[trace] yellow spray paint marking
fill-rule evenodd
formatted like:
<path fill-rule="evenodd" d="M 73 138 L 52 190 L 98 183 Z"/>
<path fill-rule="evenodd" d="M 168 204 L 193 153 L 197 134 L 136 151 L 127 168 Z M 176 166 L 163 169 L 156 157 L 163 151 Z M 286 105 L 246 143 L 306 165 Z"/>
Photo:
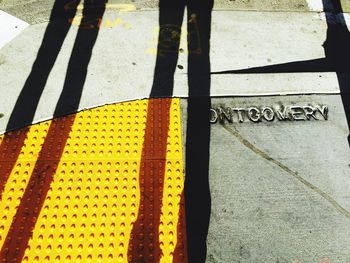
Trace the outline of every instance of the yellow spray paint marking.
<path fill-rule="evenodd" d="M 160 237 L 160 245 L 163 254 L 160 261 L 162 263 L 168 263 L 172 262 L 173 256 L 177 241 L 177 227 L 179 215 L 179 204 L 184 184 L 183 172 L 183 164 L 181 130 L 180 99 L 173 99 L 170 112 L 170 118 L 168 138 L 167 146 L 166 165 L 162 206 L 159 230 Z"/>
<path fill-rule="evenodd" d="M 1 213 L 0 220 L 0 250 L 5 240 L 18 206 L 25 190 L 35 165 L 39 153 L 41 149 L 41 146 L 47 133 L 50 121 L 31 126 L 17 161 L 9 177 L 2 195 L 2 199 L 0 203 L 0 209 Z"/>
<path fill-rule="evenodd" d="M 130 23 L 125 22 L 122 18 L 118 17 L 117 17 L 113 19 L 105 18 L 99 19 L 98 27 L 101 28 L 110 28 L 123 27 L 127 29 L 133 28 L 132 27 L 130 24 Z M 70 23 L 74 25 L 79 26 L 86 28 L 94 29 L 95 27 L 95 22 L 97 22 L 93 20 L 85 22 L 86 23 L 82 24 L 83 16 L 75 16 L 74 18 L 69 20 Z"/>
<path fill-rule="evenodd" d="M 136 10 L 136 6 L 134 4 L 118 3 L 106 3 L 104 6 L 107 10 L 110 9 L 118 10 L 120 12 L 127 12 L 134 11 Z M 82 4 L 76 5 L 76 1 L 74 0 L 72 0 L 64 5 L 64 9 L 66 10 L 75 9 L 80 11 L 84 9 L 84 4 Z M 92 4 L 87 6 L 89 6 L 89 8 L 94 8 L 94 5 Z M 101 7 L 102 5 L 101 3 L 100 5 L 96 5 L 96 7 Z"/>
<path fill-rule="evenodd" d="M 128 23 L 123 21 L 123 19 L 119 17 L 117 17 L 112 20 L 110 19 L 100 18 L 98 27 L 101 28 L 108 28 L 112 27 L 123 26 L 126 28 L 130 29 L 131 25 Z M 117 10 L 118 13 L 125 13 L 129 12 L 134 11 L 136 10 L 136 6 L 133 4 L 108 4 L 108 2 L 105 6 L 106 11 L 107 10 Z M 94 25 L 96 21 L 92 20 L 87 22 L 83 25 L 81 25 L 81 24 L 83 17 L 82 15 L 76 15 L 75 17 L 69 20 L 70 23 L 74 25 L 81 26 L 88 28 L 88 27 L 92 28 L 96 27 Z M 75 9 L 75 7 L 74 2 L 73 1 L 71 5 L 69 4 L 65 6 L 65 9 Z M 76 9 L 80 11 L 84 9 L 84 5 L 83 4 L 79 4 L 76 8 Z M 90 8 L 94 8 L 92 5 Z"/>
<path fill-rule="evenodd" d="M 134 11 L 136 10 L 136 6 L 133 4 L 120 4 L 114 3 L 116 4 L 111 3 L 107 3 L 105 6 L 105 7 L 108 11 L 109 9 L 118 10 L 120 12 L 129 12 Z M 84 9 L 84 5 L 83 4 L 79 4 L 77 7 L 77 10 L 82 10 Z"/>

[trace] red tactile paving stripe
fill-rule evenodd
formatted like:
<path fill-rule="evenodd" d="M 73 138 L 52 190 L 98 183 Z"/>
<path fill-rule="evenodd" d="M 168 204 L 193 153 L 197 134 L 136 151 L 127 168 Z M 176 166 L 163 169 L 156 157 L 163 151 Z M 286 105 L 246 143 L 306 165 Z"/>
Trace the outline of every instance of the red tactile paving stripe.
<path fill-rule="evenodd" d="M 4 136 L 0 146 L 0 201 L 2 198 L 2 193 L 3 191 L 9 176 L 13 168 L 16 163 L 21 150 L 28 133 L 29 128 L 27 127 L 20 130 L 6 133 Z"/>
<path fill-rule="evenodd" d="M 0 253 L 0 262 L 21 262 L 28 244 L 29 239 L 31 238 L 33 229 L 40 212 L 59 162 L 70 131 L 74 121 L 75 116 L 73 114 L 72 116 L 60 118 L 52 121 L 32 174 L 29 182 L 10 228 L 3 246 Z"/>
<path fill-rule="evenodd" d="M 129 262 L 159 262 L 161 257 L 161 252 L 158 232 L 161 212 L 163 191 L 166 157 L 168 131 L 169 129 L 169 115 L 171 104 L 171 99 L 149 99 L 145 136 L 141 158 L 140 177 L 140 190 L 141 194 L 139 211 L 137 220 L 134 224 L 129 245 L 128 258 Z"/>

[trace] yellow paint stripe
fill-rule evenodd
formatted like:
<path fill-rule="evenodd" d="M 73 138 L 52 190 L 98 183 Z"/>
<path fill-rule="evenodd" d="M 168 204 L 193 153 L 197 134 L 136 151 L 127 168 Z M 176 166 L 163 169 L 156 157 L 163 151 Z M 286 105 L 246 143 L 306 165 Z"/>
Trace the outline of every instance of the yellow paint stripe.
<path fill-rule="evenodd" d="M 51 121 L 48 121 L 40 124 L 31 126 L 17 161 L 9 177 L 4 190 L 0 204 L 0 209 L 1 213 L 0 220 L 0 248 L 2 247 L 5 240 L 18 206 L 25 190 L 36 162 L 36 160 L 40 151 L 49 127 Z M 1 141 L 3 137 L 2 135 L 0 141 Z"/>

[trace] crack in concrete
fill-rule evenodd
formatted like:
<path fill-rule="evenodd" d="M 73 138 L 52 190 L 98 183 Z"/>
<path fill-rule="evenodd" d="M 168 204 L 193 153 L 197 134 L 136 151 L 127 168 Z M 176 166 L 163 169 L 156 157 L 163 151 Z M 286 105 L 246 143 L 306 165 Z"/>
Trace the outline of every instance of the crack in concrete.
<path fill-rule="evenodd" d="M 266 160 L 271 162 L 276 165 L 283 170 L 313 191 L 318 194 L 326 200 L 341 214 L 350 220 L 350 212 L 340 205 L 336 200 L 316 186 L 311 183 L 302 177 L 296 172 L 292 170 L 288 167 L 282 163 L 268 155 L 268 154 L 251 143 L 241 135 L 235 127 L 231 128 L 228 127 L 224 124 L 222 124 L 222 127 L 236 137 L 242 144 L 255 153 Z"/>

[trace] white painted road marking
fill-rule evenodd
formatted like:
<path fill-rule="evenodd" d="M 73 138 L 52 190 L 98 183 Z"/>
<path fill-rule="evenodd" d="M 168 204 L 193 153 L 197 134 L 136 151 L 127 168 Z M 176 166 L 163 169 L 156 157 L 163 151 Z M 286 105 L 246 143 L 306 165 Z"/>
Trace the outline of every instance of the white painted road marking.
<path fill-rule="evenodd" d="M 350 23 L 350 14 L 346 13 L 338 13 L 340 14 L 333 15 L 333 20 L 329 23 L 340 23 L 346 25 L 350 29 L 349 27 Z M 325 21 L 327 21 L 326 13 L 322 12 L 323 13 L 318 13 L 314 15 L 314 18 Z M 329 14 L 328 12 L 327 14 Z"/>
<path fill-rule="evenodd" d="M 326 14 L 322 11 L 324 11 L 323 1 L 321 0 L 307 0 L 307 3 L 311 12 L 312 11 L 321 12 L 313 17 L 326 21 Z M 350 15 L 347 13 L 341 13 L 336 15 L 337 22 L 344 23 L 346 23 L 346 25 L 349 25 L 350 21 Z M 328 7 L 329 9 L 329 6 Z"/>
<path fill-rule="evenodd" d="M 323 1 L 321 0 L 307 0 L 307 4 L 308 4 L 310 10 L 313 11 L 322 12 L 323 10 Z"/>
<path fill-rule="evenodd" d="M 13 16 L 8 14 L 5 12 L 0 10 L 0 25 L 1 23 L 0 32 L 0 49 L 8 43 L 24 30 L 26 28 L 30 25 L 29 24 Z"/>

